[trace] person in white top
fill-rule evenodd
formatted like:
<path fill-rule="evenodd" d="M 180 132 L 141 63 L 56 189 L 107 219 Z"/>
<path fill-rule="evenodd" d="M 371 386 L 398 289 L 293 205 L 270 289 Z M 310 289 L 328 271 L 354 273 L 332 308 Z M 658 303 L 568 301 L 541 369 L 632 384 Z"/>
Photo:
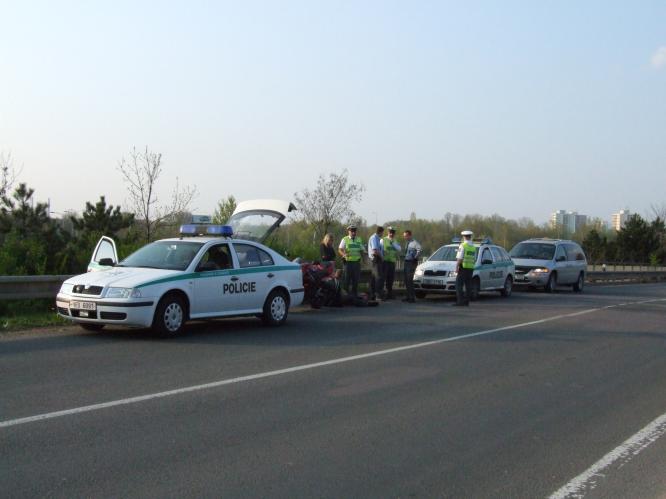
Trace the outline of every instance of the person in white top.
<path fill-rule="evenodd" d="M 384 230 L 383 226 L 377 226 L 376 231 L 369 239 L 368 244 L 368 254 L 371 260 L 372 276 L 370 282 L 370 287 L 369 300 L 375 300 L 378 298 L 383 298 L 382 293 L 384 283 L 383 282 L 384 249 L 381 243 Z"/>

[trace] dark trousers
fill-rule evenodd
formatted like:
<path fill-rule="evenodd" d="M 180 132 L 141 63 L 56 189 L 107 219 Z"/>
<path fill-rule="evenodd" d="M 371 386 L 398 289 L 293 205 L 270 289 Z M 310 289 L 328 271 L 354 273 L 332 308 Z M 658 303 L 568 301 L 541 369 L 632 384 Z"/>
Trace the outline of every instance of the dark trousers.
<path fill-rule="evenodd" d="M 383 261 L 383 271 L 385 284 L 387 293 L 387 297 L 393 297 L 393 286 L 395 274 L 395 268 L 396 264 L 393 262 Z"/>
<path fill-rule="evenodd" d="M 370 282 L 370 299 L 374 300 L 378 295 L 382 295 L 384 282 L 383 264 L 383 260 L 376 257 L 372 261 L 372 266 L 371 268 L 372 272 L 372 276 Z"/>
<path fill-rule="evenodd" d="M 414 260 L 405 260 L 404 265 L 404 280 L 406 291 L 406 298 L 409 300 L 415 300 L 415 295 L 413 281 L 414 274 L 418 263 Z"/>
<path fill-rule="evenodd" d="M 456 283 L 456 300 L 458 304 L 468 305 L 470 301 L 471 297 L 472 283 L 473 269 L 468 269 L 462 268 L 457 272 Z M 464 293 L 463 290 L 463 285 L 464 287 Z"/>
<path fill-rule="evenodd" d="M 355 297 L 358 295 L 358 286 L 360 278 L 361 268 L 361 262 L 359 261 L 350 262 L 344 261 L 344 281 L 343 285 L 345 292 L 349 294 L 351 289 L 351 295 Z"/>

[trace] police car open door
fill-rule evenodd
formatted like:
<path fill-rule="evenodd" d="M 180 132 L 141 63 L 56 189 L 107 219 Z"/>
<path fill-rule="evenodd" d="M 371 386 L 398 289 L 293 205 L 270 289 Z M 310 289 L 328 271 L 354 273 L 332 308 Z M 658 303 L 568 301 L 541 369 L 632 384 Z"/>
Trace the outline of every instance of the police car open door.
<path fill-rule="evenodd" d="M 88 272 L 106 270 L 110 269 L 118 263 L 118 259 L 115 241 L 107 236 L 103 236 L 98 242 L 93 253 L 87 269 Z"/>
<path fill-rule="evenodd" d="M 286 201 L 265 199 L 252 200 L 239 203 L 227 223 L 233 228 L 234 237 L 240 239 L 252 240 L 262 243 L 267 239 L 287 216 L 289 212 L 296 210 L 296 207 L 291 203 Z"/>

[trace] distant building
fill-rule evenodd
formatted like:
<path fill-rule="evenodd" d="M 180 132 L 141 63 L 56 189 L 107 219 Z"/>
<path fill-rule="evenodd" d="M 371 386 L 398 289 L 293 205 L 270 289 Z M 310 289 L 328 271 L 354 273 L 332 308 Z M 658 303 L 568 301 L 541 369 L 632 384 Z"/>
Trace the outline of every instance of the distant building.
<path fill-rule="evenodd" d="M 550 223 L 551 227 L 563 229 L 565 233 L 572 234 L 587 224 L 587 215 L 578 214 L 576 211 L 571 211 L 559 210 L 551 214 Z"/>
<path fill-rule="evenodd" d="M 617 231 L 624 227 L 627 221 L 631 215 L 628 209 L 623 209 L 625 210 L 621 210 L 617 213 L 612 214 L 611 219 L 611 225 L 614 230 Z"/>

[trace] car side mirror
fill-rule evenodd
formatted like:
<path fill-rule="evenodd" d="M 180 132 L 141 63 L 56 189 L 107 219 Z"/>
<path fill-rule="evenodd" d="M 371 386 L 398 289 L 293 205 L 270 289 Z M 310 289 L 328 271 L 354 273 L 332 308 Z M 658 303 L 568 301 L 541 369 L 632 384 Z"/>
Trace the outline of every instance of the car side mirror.
<path fill-rule="evenodd" d="M 492 264 L 493 262 L 492 260 L 488 259 L 483 259 L 482 262 L 483 266 L 484 265 Z"/>
<path fill-rule="evenodd" d="M 116 262 L 111 258 L 101 258 L 97 263 L 102 266 L 115 266 L 116 264 Z"/>
<path fill-rule="evenodd" d="M 556 262 L 561 262 L 566 260 L 566 257 L 562 255 L 556 258 Z"/>

